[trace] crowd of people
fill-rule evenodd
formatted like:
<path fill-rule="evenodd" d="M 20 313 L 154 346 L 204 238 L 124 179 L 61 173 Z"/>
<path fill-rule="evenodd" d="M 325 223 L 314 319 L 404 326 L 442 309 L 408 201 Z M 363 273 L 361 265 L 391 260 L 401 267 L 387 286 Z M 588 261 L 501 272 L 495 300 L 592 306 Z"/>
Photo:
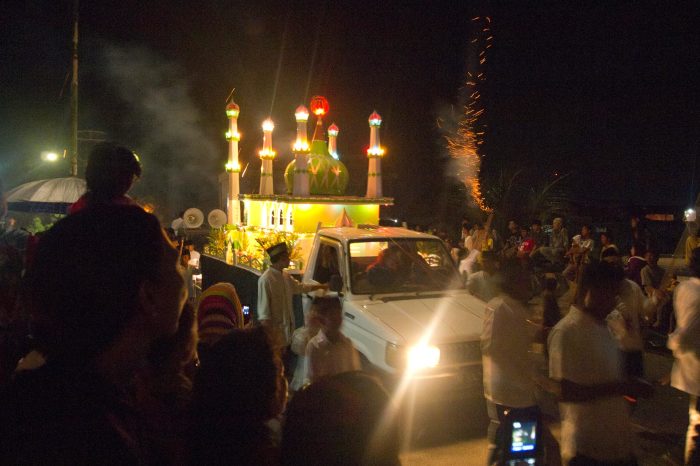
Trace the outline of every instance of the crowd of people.
<path fill-rule="evenodd" d="M 489 418 L 489 464 L 503 464 L 508 454 L 509 439 L 505 432 L 506 416 L 535 417 L 545 424 L 543 431 L 545 464 L 594 465 L 634 465 L 636 446 L 629 416 L 638 398 L 651 395 L 651 385 L 644 379 L 644 334 L 668 334 L 668 346 L 676 360 L 671 377 L 672 386 L 688 394 L 690 400 L 688 433 L 686 441 L 686 464 L 700 464 L 698 449 L 700 430 L 697 395 L 700 391 L 700 248 L 691 249 L 685 272 L 688 276 L 681 284 L 674 278 L 663 285 L 668 274 L 658 265 L 658 253 L 649 245 L 635 240 L 627 265 L 609 232 L 601 232 L 598 247 L 587 225 L 570 242 L 560 219 L 555 219 L 549 238 L 542 234 L 540 222 L 533 222 L 531 229 L 521 228 L 512 220 L 508 226 L 510 236 L 502 243 L 495 232 L 486 234 L 492 241 L 483 241 L 484 227 L 463 225 L 465 251 L 460 253 L 468 291 L 487 302 L 481 341 L 484 376 L 484 390 Z M 537 394 L 542 390 L 558 396 L 561 423 L 560 448 L 556 447 L 537 406 Z M 546 377 L 535 368 L 527 354 L 536 340 L 543 344 L 548 365 Z M 540 312 L 532 311 L 533 275 L 544 269 Z M 572 303 L 569 309 L 559 309 L 560 286 L 571 288 Z M 472 238 L 481 236 L 482 250 L 474 252 Z"/>
<path fill-rule="evenodd" d="M 192 259 L 185 246 L 171 242 L 156 218 L 133 203 L 126 193 L 141 173 L 137 156 L 116 144 L 100 144 L 88 162 L 88 193 L 40 239 L 28 262 L 11 314 L 3 310 L 3 326 L 11 316 L 21 343 L 2 346 L 4 367 L 12 367 L 0 374 L 0 464 L 119 464 L 400 465 L 398 426 L 390 411 L 389 395 L 378 380 L 361 370 L 360 356 L 342 332 L 342 304 L 325 283 L 300 284 L 284 272 L 289 263 L 288 245 L 281 243 L 266 249 L 271 265 L 258 281 L 258 321 L 247 321 L 233 283 L 217 283 L 192 300 L 184 270 Z M 672 296 L 649 239 L 638 223 L 631 222 L 632 247 L 626 266 L 610 232 L 596 239 L 588 225 L 570 240 L 562 219 L 555 219 L 547 235 L 539 221 L 524 229 L 511 220 L 507 235 L 498 235 L 489 224 L 463 225 L 460 269 L 464 272 L 467 289 L 486 303 L 481 341 L 484 390 L 489 418 L 489 464 L 505 464 L 509 442 L 505 421 L 510 416 L 523 416 L 543 422 L 545 464 L 592 465 L 637 465 L 629 411 L 637 398 L 651 395 L 651 386 L 643 380 L 644 326 L 665 332 L 675 360 L 670 384 L 689 395 L 689 425 L 686 443 L 686 464 L 700 464 L 698 445 L 700 378 L 700 247 L 689 250 L 688 271 L 692 277 L 678 284 Z M 560 448 L 548 431 L 538 406 L 538 389 L 557 395 L 561 420 Z M 294 321 L 293 294 L 318 291 L 303 326 Z M 536 322 L 528 305 L 533 295 L 532 274 L 542 273 L 543 318 Z M 535 340 L 545 343 L 548 365 L 546 375 L 535 370 L 527 355 Z M 562 276 L 575 291 L 571 308 L 561 311 L 557 299 Z M 384 280 L 392 259 L 389 249 L 368 271 Z M 116 176 L 102 176 L 105 168 Z"/>
<path fill-rule="evenodd" d="M 14 366 L 0 381 L 0 464 L 237 464 L 266 465 L 399 464 L 397 431 L 388 414 L 389 396 L 376 379 L 360 371 L 359 356 L 340 329 L 342 317 L 339 297 L 321 296 L 314 301 L 309 317 L 316 332 L 305 337 L 303 381 L 295 392 L 290 392 L 284 362 L 295 323 L 288 321 L 291 293 L 327 286 L 297 287 L 283 271 L 290 258 L 284 244 L 268 251 L 273 265 L 260 281 L 262 310 L 257 323 L 246 322 L 234 284 L 218 283 L 205 290 L 197 300 L 189 299 L 185 273 L 187 248 L 171 241 L 155 217 L 132 203 L 126 193 L 137 176 L 134 154 L 119 145 L 100 145 L 94 159 L 129 165 L 123 184 L 112 191 L 101 189 L 104 178 L 89 178 L 87 194 L 41 238 L 23 277 L 18 305 L 28 325 L 24 350 L 13 352 Z"/>

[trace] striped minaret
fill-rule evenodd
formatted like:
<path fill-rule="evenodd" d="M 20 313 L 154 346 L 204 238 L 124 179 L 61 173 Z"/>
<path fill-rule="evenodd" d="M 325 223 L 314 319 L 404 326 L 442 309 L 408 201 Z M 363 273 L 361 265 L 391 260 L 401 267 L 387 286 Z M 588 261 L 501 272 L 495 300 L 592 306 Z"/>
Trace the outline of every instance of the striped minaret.
<path fill-rule="evenodd" d="M 367 154 L 369 160 L 367 189 L 366 198 L 379 198 L 383 197 L 382 190 L 381 159 L 385 151 L 380 145 L 379 129 L 382 121 L 380 115 L 375 111 L 369 116 L 370 136 L 370 142 Z"/>
<path fill-rule="evenodd" d="M 272 132 L 274 129 L 274 123 L 269 118 L 263 122 L 262 127 L 264 135 L 263 146 L 262 150 L 259 151 L 259 155 L 262 161 L 259 194 L 264 195 L 274 195 L 273 172 L 273 160 L 276 154 L 272 147 Z"/>

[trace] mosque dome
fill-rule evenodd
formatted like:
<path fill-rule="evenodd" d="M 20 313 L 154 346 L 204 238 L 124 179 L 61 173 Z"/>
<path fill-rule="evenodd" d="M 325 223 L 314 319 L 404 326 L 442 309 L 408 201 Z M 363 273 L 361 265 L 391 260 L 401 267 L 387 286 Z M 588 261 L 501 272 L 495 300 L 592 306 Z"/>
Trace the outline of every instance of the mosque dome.
<path fill-rule="evenodd" d="M 329 155 L 326 141 L 321 141 L 317 140 L 312 142 L 308 163 L 309 179 L 309 191 L 311 195 L 344 195 L 349 181 L 349 175 L 346 166 L 340 161 L 335 159 Z M 288 165 L 285 171 L 285 182 L 288 194 L 293 193 L 294 177 L 294 171 L 296 167 L 296 160 L 292 160 Z"/>

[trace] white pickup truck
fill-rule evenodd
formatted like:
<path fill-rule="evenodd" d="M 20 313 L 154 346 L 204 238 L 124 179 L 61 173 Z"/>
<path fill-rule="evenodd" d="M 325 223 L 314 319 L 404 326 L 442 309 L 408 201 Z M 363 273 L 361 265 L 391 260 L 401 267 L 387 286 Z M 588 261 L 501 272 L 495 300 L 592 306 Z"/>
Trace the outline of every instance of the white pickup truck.
<path fill-rule="evenodd" d="M 314 238 L 303 278 L 305 282 L 329 282 L 332 290 L 339 291 L 343 305 L 343 331 L 352 341 L 367 367 L 389 376 L 407 376 L 412 382 L 437 383 L 441 388 L 474 391 L 481 383 L 480 336 L 485 303 L 468 293 L 442 241 L 434 236 L 401 228 L 381 227 L 340 227 L 320 229 Z M 374 266 L 380 256 L 390 250 L 394 255 L 393 271 Z M 304 314 L 308 312 L 312 296 L 304 295 L 303 300 Z M 474 395 L 482 396 L 479 389 Z"/>

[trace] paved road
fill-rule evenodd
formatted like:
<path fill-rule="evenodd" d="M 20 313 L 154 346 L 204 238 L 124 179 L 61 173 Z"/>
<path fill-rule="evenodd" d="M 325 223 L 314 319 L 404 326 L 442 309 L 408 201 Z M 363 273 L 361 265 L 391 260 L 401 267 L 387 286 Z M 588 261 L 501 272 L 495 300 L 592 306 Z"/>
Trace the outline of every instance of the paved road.
<path fill-rule="evenodd" d="M 469 465 L 483 466 L 486 461 L 487 444 L 485 436 L 488 420 L 483 406 L 450 403 L 446 408 L 430 407 L 423 408 L 423 413 L 417 413 L 415 424 L 420 432 L 415 434 L 418 438 L 402 455 L 403 466 L 424 465 L 430 466 Z M 640 401 L 633 414 L 634 427 L 637 434 L 637 448 L 641 466 L 681 465 L 682 461 L 684 436 L 687 423 L 687 396 L 668 386 L 655 383 L 655 392 L 652 398 Z M 656 382 L 669 372 L 673 360 L 670 355 L 647 351 L 645 355 L 645 367 L 647 379 Z M 544 396 L 540 402 L 544 412 L 553 419 L 552 431 L 556 438 L 559 434 L 556 405 L 552 398 Z"/>

